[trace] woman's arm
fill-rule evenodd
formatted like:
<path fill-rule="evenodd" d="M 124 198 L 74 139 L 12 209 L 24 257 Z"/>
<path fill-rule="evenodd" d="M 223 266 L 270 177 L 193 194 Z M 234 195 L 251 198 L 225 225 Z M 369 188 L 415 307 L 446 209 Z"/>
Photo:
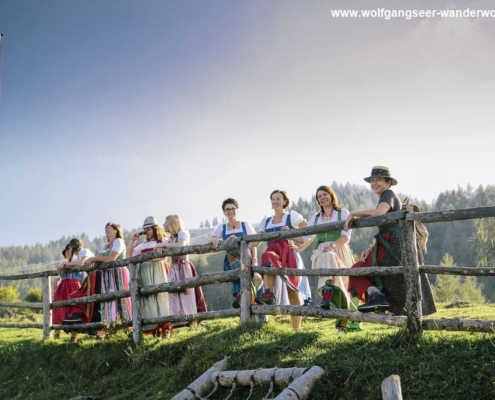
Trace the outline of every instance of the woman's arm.
<path fill-rule="evenodd" d="M 116 260 L 120 253 L 116 251 L 112 251 L 108 256 L 97 256 L 91 257 L 85 260 L 87 261 L 83 264 L 88 265 L 94 262 L 107 262 Z"/>
<path fill-rule="evenodd" d="M 131 238 L 129 244 L 126 249 L 126 258 L 128 258 L 132 257 L 133 251 L 135 247 L 135 244 L 137 240 L 139 237 L 139 233 L 135 233 Z"/>
<path fill-rule="evenodd" d="M 162 243 L 158 243 L 155 248 L 167 248 L 182 247 L 187 245 L 188 243 L 189 242 L 185 239 L 181 239 L 177 242 Z"/>
<path fill-rule="evenodd" d="M 348 230 L 351 226 L 355 217 L 361 218 L 359 217 L 376 216 L 385 214 L 391 209 L 390 205 L 384 202 L 378 204 L 377 208 L 372 210 L 354 211 L 350 212 L 348 216 L 344 225 L 344 230 Z"/>

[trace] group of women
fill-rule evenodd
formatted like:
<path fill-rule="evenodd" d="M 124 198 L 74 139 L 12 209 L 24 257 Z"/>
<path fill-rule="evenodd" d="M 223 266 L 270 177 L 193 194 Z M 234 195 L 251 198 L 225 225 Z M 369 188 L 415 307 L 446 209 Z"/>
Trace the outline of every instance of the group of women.
<path fill-rule="evenodd" d="M 378 198 L 376 209 L 350 212 L 339 204 L 336 194 L 329 186 L 319 186 L 315 196 L 320 210 L 307 221 L 297 212 L 288 210 L 291 201 L 284 190 L 274 190 L 270 196 L 273 215 L 264 217 L 258 227 L 258 233 L 279 231 L 344 221 L 344 230 L 291 239 L 269 240 L 258 264 L 256 243 L 250 243 L 251 264 L 275 268 L 304 268 L 300 252 L 312 244 L 312 268 L 336 269 L 375 266 L 395 266 L 401 264 L 400 234 L 396 223 L 381 225 L 373 246 L 361 254 L 356 263 L 349 248 L 352 222 L 357 218 L 380 215 L 400 210 L 402 206 L 399 196 L 390 188 L 398 183 L 385 166 L 374 166 L 369 177 L 364 178 Z M 105 229 L 107 243 L 95 256 L 75 238 L 63 252 L 67 260 L 60 268 L 60 277 L 54 300 L 83 297 L 93 294 L 129 289 L 129 272 L 125 266 L 90 273 L 81 286 L 79 273 L 71 273 L 72 266 L 111 261 L 124 256 L 131 257 L 161 248 L 177 247 L 189 244 L 190 237 L 178 215 L 168 215 L 162 230 L 154 216 L 145 219 L 142 232 L 134 234 L 128 246 L 123 241 L 120 226 L 108 222 Z M 364 312 L 389 310 L 395 314 L 405 314 L 405 283 L 402 275 L 377 277 L 371 276 L 330 276 L 319 278 L 317 287 L 322 299 L 320 307 L 327 309 L 349 309 Z M 259 275 L 253 278 L 253 301 L 261 304 L 287 304 L 298 306 L 311 302 L 311 294 L 307 277 L 279 276 L 264 274 L 263 280 Z M 184 315 L 207 311 L 202 289 L 198 287 L 177 293 L 161 293 L 141 297 L 142 318 L 148 318 L 170 315 Z M 194 265 L 184 256 L 173 257 L 170 267 L 162 256 L 136 265 L 140 282 L 143 286 L 183 280 L 197 275 Z M 132 312 L 129 298 L 119 300 L 71 307 L 65 310 L 64 322 L 114 322 L 118 318 L 131 320 Z M 214 245 L 256 232 L 252 224 L 238 218 L 239 203 L 231 197 L 221 203 L 226 222 L 217 226 L 212 232 L 210 240 Z M 427 316 L 436 310 L 427 275 L 421 273 L 422 304 L 423 312 Z M 224 261 L 224 271 L 234 270 L 240 267 L 240 251 L 227 251 Z M 162 335 L 170 332 L 173 324 L 155 325 L 144 326 L 145 331 Z M 240 282 L 234 282 L 232 287 L 233 307 L 240 307 Z M 339 330 L 360 329 L 360 324 L 339 320 L 336 325 Z M 291 316 L 293 330 L 301 329 L 301 316 Z M 64 309 L 55 309 L 53 323 L 59 323 Z M 140 235 L 145 235 L 145 241 L 136 245 Z M 76 333 L 72 332 L 72 342 L 77 341 Z M 102 338 L 103 332 L 97 332 L 96 338 Z"/>
<path fill-rule="evenodd" d="M 302 215 L 294 211 L 288 211 L 290 200 L 286 192 L 282 190 L 274 190 L 270 196 L 273 215 L 264 217 L 258 227 L 258 233 L 280 231 L 344 221 L 344 229 L 339 232 L 324 233 L 290 240 L 280 239 L 268 241 L 266 250 L 261 256 L 261 264 L 257 263 L 256 248 L 259 243 L 250 243 L 252 265 L 277 268 L 304 268 L 299 252 L 312 244 L 314 248 L 311 256 L 312 268 L 327 269 L 354 268 L 376 266 L 394 266 L 401 265 L 400 236 L 397 223 L 386 224 L 378 226 L 379 231 L 372 247 L 361 253 L 359 260 L 355 263 L 348 244 L 351 238 L 351 226 L 355 218 L 380 215 L 401 210 L 402 205 L 400 199 L 391 187 L 397 184 L 397 180 L 391 176 L 389 169 L 383 166 L 374 166 L 369 177 L 364 178 L 378 198 L 376 209 L 350 212 L 339 204 L 337 196 L 330 186 L 320 186 L 316 191 L 315 197 L 320 210 L 307 222 Z M 387 310 L 398 315 L 405 314 L 405 283 L 402 275 L 380 277 L 370 276 L 328 276 L 319 278 L 317 287 L 322 299 L 319 306 L 325 309 L 348 309 L 362 312 L 383 311 Z M 292 276 L 288 277 L 265 274 L 263 280 L 263 290 L 254 300 L 260 304 L 284 304 L 297 305 L 307 304 L 311 296 L 307 279 L 303 277 Z M 222 203 L 222 209 L 228 221 L 216 227 L 212 234 L 211 240 L 216 246 L 222 240 L 229 240 L 256 232 L 249 222 L 237 219 L 238 202 L 230 197 Z M 422 306 L 424 315 L 432 314 L 437 310 L 426 274 L 421 274 Z M 240 265 L 239 254 L 230 252 L 225 257 L 224 270 L 238 269 Z M 361 324 L 345 320 L 338 320 L 336 326 L 339 331 L 360 330 Z M 232 293 L 235 298 L 233 306 L 238 308 L 240 301 L 240 288 L 238 283 L 234 283 Z M 293 330 L 299 330 L 301 325 L 301 316 L 291 316 Z"/>
<path fill-rule="evenodd" d="M 56 281 L 54 301 L 72 299 L 130 289 L 129 269 L 125 266 L 90 272 L 82 282 L 82 273 L 71 272 L 72 267 L 93 264 L 91 263 L 113 261 L 119 258 L 135 256 L 164 247 L 186 246 L 189 242 L 189 234 L 183 227 L 181 219 L 176 215 L 168 215 L 163 230 L 154 216 L 145 219 L 141 232 L 134 234 L 127 247 L 123 240 L 122 230 L 119 225 L 109 222 L 105 228 L 107 243 L 101 248 L 96 256 L 88 249 L 83 248 L 82 242 L 78 239 L 72 239 L 62 254 L 67 259 L 58 267 L 59 277 Z M 52 324 L 72 324 L 96 322 L 114 323 L 119 320 L 126 321 L 132 320 L 132 307 L 130 297 L 117 300 L 99 302 L 54 309 Z M 184 315 L 207 311 L 206 304 L 201 287 L 194 289 L 187 289 L 178 293 L 159 293 L 140 297 L 141 318 L 148 319 L 171 315 Z M 172 264 L 168 265 L 163 256 L 135 265 L 141 285 L 145 286 L 182 280 L 197 275 L 194 265 L 188 260 L 187 256 L 172 257 Z M 173 326 L 180 326 L 188 323 L 151 324 L 143 326 L 144 333 L 154 334 L 160 337 L 169 335 Z M 77 330 L 71 330 L 71 342 L 77 343 Z M 100 330 L 94 333 L 97 340 L 104 339 L 104 331 Z M 144 241 L 137 245 L 137 241 L 142 234 Z M 55 331 L 54 338 L 59 338 L 59 331 Z"/>

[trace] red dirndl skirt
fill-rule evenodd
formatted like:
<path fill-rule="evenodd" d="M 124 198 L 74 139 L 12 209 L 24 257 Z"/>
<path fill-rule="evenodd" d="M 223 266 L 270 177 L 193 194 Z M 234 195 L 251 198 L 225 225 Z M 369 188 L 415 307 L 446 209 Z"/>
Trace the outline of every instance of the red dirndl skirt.
<path fill-rule="evenodd" d="M 267 250 L 262 254 L 261 259 L 261 266 L 266 266 L 269 261 L 274 268 L 297 268 L 297 261 L 294 252 L 294 250 L 289 247 L 289 242 L 286 238 L 281 240 L 274 240 L 268 242 Z M 288 276 L 289 281 L 297 288 L 299 284 L 299 276 Z"/>

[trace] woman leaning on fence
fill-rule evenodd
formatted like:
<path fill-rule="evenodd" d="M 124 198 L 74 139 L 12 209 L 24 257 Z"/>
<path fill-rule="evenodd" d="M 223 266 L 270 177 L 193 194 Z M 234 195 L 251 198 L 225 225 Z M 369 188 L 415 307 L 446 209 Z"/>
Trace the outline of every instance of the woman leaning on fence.
<path fill-rule="evenodd" d="M 67 262 L 63 263 L 62 268 L 63 273 L 69 273 L 73 267 L 82 266 L 87 259 L 94 256 L 94 253 L 90 250 L 83 247 L 83 243 L 80 239 L 74 238 L 69 242 L 69 246 L 72 252 L 72 258 Z M 63 321 L 64 324 L 79 323 L 90 323 L 93 316 L 94 303 L 90 303 L 86 304 L 80 304 L 73 306 L 67 307 L 66 311 L 66 315 Z M 86 297 L 94 293 L 94 286 L 96 283 L 95 274 L 89 274 L 81 287 L 69 295 L 69 299 L 73 299 L 77 298 Z M 71 330 L 71 342 L 76 343 L 77 341 L 77 332 Z"/>
<path fill-rule="evenodd" d="M 227 241 L 247 235 L 252 235 L 256 233 L 250 222 L 238 220 L 237 215 L 239 206 L 237 201 L 231 197 L 222 202 L 222 210 L 227 220 L 226 222 L 216 226 L 211 235 L 210 241 L 216 246 L 222 241 Z M 240 260 L 241 256 L 239 249 L 227 251 L 224 260 L 224 271 L 238 270 L 241 264 Z M 232 282 L 232 294 L 234 298 L 232 305 L 233 308 L 240 308 L 241 294 L 240 281 Z M 251 266 L 257 265 L 257 248 L 254 246 L 250 246 L 251 258 Z"/>
<path fill-rule="evenodd" d="M 57 277 L 55 279 L 53 283 L 53 302 L 60 301 L 69 299 L 70 294 L 81 287 L 81 281 L 83 280 L 84 272 L 71 272 L 63 273 L 63 264 L 70 261 L 72 257 L 72 251 L 68 243 L 62 253 L 65 259 L 59 266 L 62 273 Z M 62 324 L 67 312 L 67 307 L 59 307 L 52 310 L 52 325 L 58 325 Z M 54 330 L 54 339 L 60 339 L 60 330 Z"/>
<path fill-rule="evenodd" d="M 202 289 L 200 286 L 195 288 L 189 288 L 177 293 L 169 293 L 169 309 L 170 315 L 191 315 L 200 312 L 206 312 L 207 308 Z M 184 229 L 182 221 L 180 217 L 176 215 L 167 216 L 164 224 L 165 232 L 170 233 L 170 238 L 163 242 L 156 245 L 156 248 L 173 248 L 185 246 L 189 245 L 190 236 L 188 231 Z M 192 262 L 189 260 L 187 255 L 181 255 L 177 256 L 172 256 L 172 263 L 168 272 L 168 282 L 176 282 L 197 276 L 196 270 Z M 187 325 L 189 322 L 177 322 L 172 324 L 174 326 L 180 326 Z"/>
<path fill-rule="evenodd" d="M 142 231 L 133 235 L 127 248 L 127 258 L 137 256 L 154 250 L 157 245 L 165 240 L 165 233 L 159 225 L 155 217 L 150 216 L 145 219 L 142 227 Z M 139 285 L 143 287 L 160 284 L 168 282 L 167 273 L 169 267 L 165 262 L 163 257 L 146 261 L 140 263 L 138 267 Z M 150 318 L 155 318 L 169 315 L 169 295 L 165 292 L 158 293 L 140 297 L 141 316 L 143 319 Z M 142 327 L 144 334 L 153 334 L 158 337 L 169 336 L 171 329 L 171 323 L 163 323 L 161 324 L 147 324 Z M 141 235 L 145 235 L 145 241 L 137 245 L 136 243 Z"/>
<path fill-rule="evenodd" d="M 349 290 L 351 294 L 366 303 L 358 307 L 359 311 L 366 312 L 390 310 L 393 314 L 401 315 L 405 314 L 406 294 L 404 275 L 389 275 L 387 276 L 355 276 L 349 278 Z M 352 268 L 376 266 L 395 266 L 402 265 L 401 258 L 400 235 L 399 228 L 396 222 L 378 226 L 379 231 L 375 238 L 375 243 L 371 248 L 361 253 L 359 261 L 354 264 Z M 379 200 L 376 208 L 371 210 L 357 211 L 351 211 L 345 223 L 344 229 L 349 230 L 355 217 L 377 216 L 392 212 L 400 211 L 402 206 L 400 199 L 390 187 L 397 184 L 397 180 L 391 176 L 389 169 L 383 166 L 374 166 L 369 177 L 363 179 L 370 184 L 371 189 L 377 196 Z M 420 274 L 422 297 L 422 308 L 424 316 L 437 312 L 428 279 L 425 274 Z"/>

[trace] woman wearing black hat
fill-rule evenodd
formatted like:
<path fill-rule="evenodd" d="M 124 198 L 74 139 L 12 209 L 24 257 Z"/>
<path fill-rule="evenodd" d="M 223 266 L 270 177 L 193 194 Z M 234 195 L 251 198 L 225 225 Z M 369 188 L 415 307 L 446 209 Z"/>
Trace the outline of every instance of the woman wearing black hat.
<path fill-rule="evenodd" d="M 61 274 L 57 277 L 55 279 L 53 283 L 53 301 L 61 301 L 69 299 L 69 295 L 81 287 L 81 282 L 83 278 L 83 272 L 71 272 L 63 273 L 62 268 L 65 263 L 70 261 L 72 257 L 72 250 L 68 243 L 62 253 L 64 260 L 59 266 Z M 67 307 L 60 307 L 52 309 L 52 325 L 61 325 L 67 311 Z M 60 339 L 60 330 L 54 330 L 54 339 Z"/>
<path fill-rule="evenodd" d="M 349 290 L 351 294 L 366 303 L 358 307 L 359 311 L 366 312 L 390 310 L 394 314 L 405 314 L 406 297 L 405 292 L 405 284 L 403 274 L 377 277 L 369 276 L 355 276 L 349 278 Z M 378 225 L 379 230 L 374 245 L 369 249 L 361 253 L 359 261 L 352 266 L 354 268 L 376 266 L 396 266 L 402 264 L 401 259 L 400 234 L 399 229 L 396 223 Z M 377 216 L 392 212 L 400 211 L 402 207 L 400 199 L 390 187 L 397 184 L 397 180 L 392 177 L 388 168 L 383 166 L 374 166 L 369 177 L 363 179 L 371 185 L 371 189 L 379 198 L 376 209 L 360 211 L 352 211 L 349 215 L 344 226 L 345 231 L 350 228 L 355 217 Z M 436 308 L 428 279 L 425 274 L 421 274 L 422 306 L 424 316 L 436 312 Z"/>

